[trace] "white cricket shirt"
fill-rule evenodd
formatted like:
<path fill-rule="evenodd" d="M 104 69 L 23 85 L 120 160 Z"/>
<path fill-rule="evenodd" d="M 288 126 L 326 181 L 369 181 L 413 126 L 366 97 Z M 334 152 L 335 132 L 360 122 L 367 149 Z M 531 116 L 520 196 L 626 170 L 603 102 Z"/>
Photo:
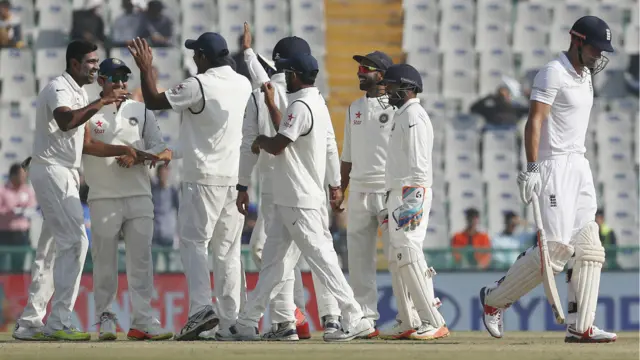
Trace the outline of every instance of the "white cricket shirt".
<path fill-rule="evenodd" d="M 547 119 L 542 123 L 538 156 L 540 160 L 548 159 L 553 156 L 571 153 L 578 153 L 582 154 L 586 153 L 585 141 L 593 99 L 593 89 L 590 72 L 587 68 L 579 76 L 565 54 L 561 53 L 558 58 L 551 61 L 541 69 L 535 77 L 530 99 L 551 105 L 551 110 Z"/>
<path fill-rule="evenodd" d="M 383 109 L 377 98 L 370 98 L 363 96 L 352 103 L 347 111 L 345 122 L 342 161 L 353 163 L 350 175 L 350 186 L 352 191 L 363 192 L 385 192 L 385 168 L 387 157 L 387 149 L 395 111 L 391 108 Z"/>
<path fill-rule="evenodd" d="M 180 150 L 183 160 L 183 168 L 182 181 L 206 185 L 233 186 L 237 184 L 244 112 L 252 90 L 249 80 L 236 72 L 228 65 L 207 70 L 206 72 L 187 79 L 164 94 L 175 111 L 180 111 L 182 115 L 180 130 Z M 202 83 L 202 91 L 199 83 L 195 77 Z"/>
<path fill-rule="evenodd" d="M 65 107 L 75 110 L 85 107 L 89 104 L 88 96 L 85 90 L 77 84 L 73 78 L 66 72 L 50 81 L 39 94 L 37 98 L 36 121 L 32 158 L 34 162 L 50 165 L 58 165 L 76 169 L 80 168 L 84 135 L 84 124 L 66 132 L 60 130 L 53 116 L 53 111 L 58 108 Z"/>
<path fill-rule="evenodd" d="M 386 165 L 386 190 L 401 189 L 405 186 L 422 186 L 430 189 L 433 182 L 432 159 L 433 142 L 434 138 L 433 128 L 429 117 L 425 110 L 420 104 L 419 99 L 415 98 L 408 101 L 396 111 L 389 141 L 388 154 Z"/>
<path fill-rule="evenodd" d="M 113 104 L 105 106 L 87 122 L 92 139 L 113 145 L 127 145 L 150 153 L 157 154 L 167 149 L 153 112 L 146 109 L 144 104 L 133 100 L 127 100 L 121 104 L 119 109 Z M 121 168 L 117 163 L 115 157 L 97 157 L 84 154 L 83 159 L 83 165 L 85 181 L 90 188 L 87 200 L 130 197 L 135 196 L 151 196 L 150 178 L 149 172 L 144 164 L 136 165 L 130 168 Z"/>
<path fill-rule="evenodd" d="M 245 186 L 249 186 L 251 181 L 251 174 L 257 161 L 259 171 L 260 181 L 260 192 L 269 194 L 272 193 L 272 174 L 274 163 L 274 156 L 262 150 L 258 156 L 251 152 L 251 146 L 253 142 L 258 135 L 265 135 L 271 137 L 275 136 L 276 132 L 271 119 L 268 107 L 266 107 L 264 94 L 260 89 L 256 89 L 252 93 L 247 104 L 243 125 L 242 133 L 243 137 L 240 149 L 240 163 L 238 184 Z M 281 113 L 286 113 L 288 102 L 286 90 L 285 74 L 274 74 L 270 81 L 275 90 L 274 99 Z"/>
<path fill-rule="evenodd" d="M 319 91 L 316 87 L 310 87 L 298 91 L 289 95 L 289 105 L 280 125 L 279 133 L 293 141 L 276 157 L 273 172 L 273 196 L 275 204 L 292 207 L 314 209 L 319 209 L 326 205 L 325 179 L 328 177 L 329 184 L 335 186 L 340 184 L 339 168 L 335 135 L 329 112 L 325 102 Z"/>

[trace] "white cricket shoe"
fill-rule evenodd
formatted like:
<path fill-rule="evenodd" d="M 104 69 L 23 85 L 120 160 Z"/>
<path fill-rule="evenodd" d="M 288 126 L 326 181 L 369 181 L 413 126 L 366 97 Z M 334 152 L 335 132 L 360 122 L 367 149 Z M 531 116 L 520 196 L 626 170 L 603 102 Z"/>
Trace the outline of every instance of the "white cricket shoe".
<path fill-rule="evenodd" d="M 375 328 L 372 325 L 370 320 L 365 318 L 361 318 L 357 325 L 348 331 L 343 330 L 334 332 L 329 334 L 325 334 L 323 337 L 325 342 L 345 342 L 353 340 L 353 339 L 366 337 L 371 334 L 375 332 Z"/>
<path fill-rule="evenodd" d="M 226 329 L 221 330 L 216 333 L 216 340 L 221 341 L 260 341 L 261 339 L 258 328 L 257 327 L 245 326 L 237 323 Z"/>
<path fill-rule="evenodd" d="M 216 340 L 215 334 L 219 331 L 219 325 L 213 328 L 213 329 L 201 332 L 198 336 L 198 339 L 201 340 Z"/>
<path fill-rule="evenodd" d="M 438 328 L 435 327 L 428 322 L 422 322 L 421 326 L 408 336 L 413 340 L 434 340 L 450 336 L 450 333 L 446 325 L 444 325 Z"/>
<path fill-rule="evenodd" d="M 43 327 L 34 327 L 20 326 L 16 323 L 12 336 L 14 339 L 26 341 L 36 341 L 45 340 L 43 333 Z"/>
<path fill-rule="evenodd" d="M 324 336 L 328 335 L 341 330 L 342 328 L 340 321 L 339 316 L 329 315 L 327 315 L 322 317 L 322 321 L 324 330 Z"/>
<path fill-rule="evenodd" d="M 262 335 L 262 339 L 268 341 L 298 341 L 299 339 L 296 329 L 296 324 L 295 320 L 290 322 L 285 322 L 273 324 L 271 330 L 267 332 Z"/>
<path fill-rule="evenodd" d="M 497 338 L 502 338 L 504 333 L 503 330 L 503 309 L 501 309 L 485 305 L 485 298 L 487 291 L 487 287 L 483 287 L 480 291 L 480 300 L 484 310 L 483 315 L 483 322 L 485 327 L 491 336 Z"/>
<path fill-rule="evenodd" d="M 614 342 L 617 340 L 617 336 L 615 333 L 607 332 L 598 328 L 595 326 L 591 326 L 591 328 L 583 333 L 576 332 L 575 325 L 568 325 L 565 336 L 565 343 L 605 343 Z"/>
<path fill-rule="evenodd" d="M 408 325 L 404 324 L 401 320 L 396 320 L 396 322 L 391 329 L 381 331 L 379 337 L 386 340 L 395 340 L 410 339 L 411 334 L 417 330 Z"/>
<path fill-rule="evenodd" d="M 117 339 L 117 320 L 115 314 L 107 312 L 103 312 L 100 317 L 99 328 L 99 341 L 113 341 Z"/>
<path fill-rule="evenodd" d="M 207 306 L 200 311 L 189 317 L 187 323 L 175 337 L 175 341 L 193 341 L 199 339 L 199 334 L 205 331 L 212 329 L 219 324 L 219 319 L 211 306 Z"/>

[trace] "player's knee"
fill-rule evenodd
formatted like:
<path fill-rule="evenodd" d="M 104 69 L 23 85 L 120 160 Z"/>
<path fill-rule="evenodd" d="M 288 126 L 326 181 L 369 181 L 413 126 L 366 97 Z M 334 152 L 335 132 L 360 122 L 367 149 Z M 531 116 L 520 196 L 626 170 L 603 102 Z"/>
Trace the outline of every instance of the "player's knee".
<path fill-rule="evenodd" d="M 395 248 L 391 249 L 390 253 L 390 257 L 393 257 L 397 265 L 398 269 L 402 268 L 402 267 L 410 265 L 414 263 L 418 263 L 424 255 L 416 251 L 412 248 L 408 247 L 401 247 L 399 248 Z"/>
<path fill-rule="evenodd" d="M 574 247 L 570 245 L 559 242 L 553 241 L 549 241 L 547 244 L 549 252 L 550 264 L 555 275 L 562 272 L 565 266 L 574 253 Z"/>
<path fill-rule="evenodd" d="M 590 221 L 585 226 L 580 229 L 573 239 L 572 238 L 575 248 L 575 261 L 591 261 L 599 263 L 605 263 L 605 250 L 601 243 L 599 236 L 599 229 L 595 221 Z"/>

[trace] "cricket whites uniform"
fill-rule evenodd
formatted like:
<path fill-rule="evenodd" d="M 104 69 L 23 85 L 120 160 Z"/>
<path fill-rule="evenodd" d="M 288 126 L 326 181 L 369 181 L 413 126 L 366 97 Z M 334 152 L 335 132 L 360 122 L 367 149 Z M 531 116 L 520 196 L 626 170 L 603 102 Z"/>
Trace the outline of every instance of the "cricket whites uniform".
<path fill-rule="evenodd" d="M 396 298 L 400 319 L 409 331 L 419 325 L 412 337 L 427 339 L 422 334 L 430 334 L 428 338 L 440 337 L 448 332 L 444 319 L 438 310 L 439 302 L 435 297 L 432 277 L 436 274 L 433 268 L 429 268 L 423 254 L 423 243 L 426 236 L 432 197 L 433 170 L 432 165 L 432 155 L 434 135 L 431 120 L 417 98 L 407 100 L 396 112 L 390 136 L 386 166 L 386 187 L 389 192 L 387 204 L 388 216 L 389 246 L 388 254 L 389 268 L 392 274 L 392 285 Z M 412 302 L 422 324 L 416 324 L 412 317 Z M 407 292 L 411 294 L 410 301 Z"/>
<path fill-rule="evenodd" d="M 242 286 L 242 268 L 240 256 L 240 239 L 244 217 L 238 212 L 235 204 L 243 120 L 246 105 L 251 93 L 251 85 L 246 78 L 238 74 L 229 66 L 219 66 L 190 78 L 165 93 L 172 108 L 182 113 L 182 121 L 180 129 L 180 151 L 183 157 L 182 196 L 178 217 L 178 227 L 181 257 L 187 279 L 190 302 L 189 314 L 192 318 L 178 338 L 185 341 L 190 338 L 179 338 L 188 332 L 190 337 L 195 331 L 191 327 L 191 320 L 199 321 L 195 315 L 212 307 L 210 274 L 208 264 L 208 248 L 210 240 L 214 259 L 213 272 L 218 313 L 222 326 L 229 326 L 235 323 L 245 290 Z M 212 329 L 208 326 L 200 331 Z"/>
<path fill-rule="evenodd" d="M 327 156 L 331 151 L 337 155 L 333 159 L 332 185 L 337 186 L 339 182 L 337 148 L 328 108 L 316 87 L 308 87 L 289 95 L 289 106 L 283 117 L 279 133 L 292 141 L 275 159 L 273 173 L 274 217 L 267 230 L 267 238 L 263 253 L 261 270 L 257 286 L 250 295 L 247 305 L 239 316 L 237 325 L 219 332 L 216 336 L 219 340 L 238 340 L 239 329 L 256 329 L 267 304 L 281 289 L 284 283 L 285 274 L 291 274 L 302 252 L 312 270 L 340 305 L 344 329 L 367 334 L 374 331 L 368 321 L 362 318 L 362 312 L 339 266 L 337 255 L 333 247 L 333 240 L 328 228 L 328 219 L 324 186 L 327 166 Z M 258 340 L 257 335 L 247 331 L 245 340 Z M 325 334 L 325 340 L 331 340 Z"/>
<path fill-rule="evenodd" d="M 380 214 L 385 210 L 385 165 L 387 158 L 387 148 L 393 120 L 394 111 L 389 108 L 384 110 L 377 99 L 364 96 L 352 103 L 349 107 L 345 121 L 343 150 L 341 160 L 352 164 L 350 175 L 350 191 L 348 199 L 347 236 L 349 272 L 349 281 L 356 299 L 362 307 L 364 316 L 374 321 L 380 318 L 377 310 L 378 292 L 376 281 L 376 269 L 378 230 L 381 224 Z M 381 233 L 385 253 L 388 246 L 388 232 Z"/>
<path fill-rule="evenodd" d="M 585 157 L 585 140 L 593 99 L 593 88 L 590 71 L 585 67 L 581 74 L 577 73 L 566 53 L 562 53 L 538 72 L 535 78 L 530 100 L 550 105 L 550 112 L 547 119 L 542 122 L 538 152 L 538 163 L 529 163 L 527 173 L 539 173 L 541 184 L 539 200 L 542 223 L 546 235 L 551 267 L 556 274 L 562 271 L 567 263 L 568 301 L 568 308 L 566 342 L 608 342 L 616 340 L 616 335 L 599 329 L 593 325 L 597 301 L 601 269 L 606 255 L 599 239 L 598 225 L 594 222 L 597 205 L 594 184 L 588 161 Z M 536 246 L 520 255 L 504 277 L 494 284 L 481 289 L 480 299 L 484 306 L 484 325 L 493 337 L 503 337 L 502 312 L 514 302 L 542 283 L 540 253 Z M 611 34 L 605 22 L 591 15 L 577 20 L 572 29 L 572 35 L 584 37 L 586 43 L 593 43 L 598 37 L 602 39 L 596 47 L 605 51 L 614 51 L 610 44 Z"/>
<path fill-rule="evenodd" d="M 79 173 L 84 136 L 84 124 L 74 129 L 64 132 L 60 130 L 53 116 L 53 111 L 63 106 L 74 110 L 82 108 L 89 104 L 87 92 L 66 72 L 50 82 L 38 95 L 36 115 L 36 127 L 32 160 L 29 173 L 36 195 L 37 200 L 42 210 L 45 226 L 53 237 L 41 236 L 40 240 L 46 241 L 53 238 L 54 244 L 42 244 L 45 266 L 50 258 L 53 262 L 53 282 L 42 280 L 39 287 L 41 300 L 37 306 L 46 305 L 45 296 L 54 290 L 51 312 L 44 330 L 46 335 L 55 335 L 56 331 L 72 329 L 71 316 L 78 293 L 81 274 L 88 246 L 88 241 L 84 224 L 84 213 L 79 197 Z M 33 319 L 35 325 L 42 321 L 33 314 L 23 314 L 20 324 Z M 36 311 L 38 317 L 46 311 L 42 307 Z M 54 259 L 46 252 L 55 250 Z M 47 277 L 45 268 L 42 276 Z"/>
<path fill-rule="evenodd" d="M 151 301 L 153 294 L 153 266 L 151 254 L 151 243 L 153 235 L 153 204 L 151 198 L 150 176 L 144 164 L 136 165 L 131 168 L 121 168 L 114 157 L 99 157 L 83 155 L 83 164 L 86 182 L 90 189 L 88 197 L 92 228 L 92 238 L 93 280 L 96 316 L 98 324 L 113 313 L 111 305 L 116 299 L 118 278 L 117 266 L 119 237 L 122 230 L 126 246 L 126 265 L 129 295 L 131 300 L 132 310 L 130 328 L 140 331 L 159 328 L 160 323 L 154 316 Z M 153 112 L 147 109 L 143 103 L 127 100 L 118 107 L 114 104 L 103 107 L 87 124 L 92 138 L 108 144 L 130 146 L 153 154 L 157 154 L 167 149 Z"/>

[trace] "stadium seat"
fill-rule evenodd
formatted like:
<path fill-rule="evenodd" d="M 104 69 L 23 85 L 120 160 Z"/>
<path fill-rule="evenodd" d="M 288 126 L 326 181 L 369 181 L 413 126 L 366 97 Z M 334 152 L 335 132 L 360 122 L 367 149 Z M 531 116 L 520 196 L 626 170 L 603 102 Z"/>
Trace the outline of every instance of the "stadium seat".
<path fill-rule="evenodd" d="M 571 27 L 578 19 L 589 14 L 589 5 L 584 2 L 564 2 L 560 1 L 555 3 L 553 7 L 553 19 L 552 21 L 554 24 L 567 26 Z"/>
<path fill-rule="evenodd" d="M 38 78 L 45 77 L 52 75 L 59 75 L 66 66 L 66 48 L 52 48 L 48 49 L 41 49 L 36 51 L 36 75 Z"/>
<path fill-rule="evenodd" d="M 625 52 L 623 47 L 614 48 L 615 52 L 611 53 L 605 53 L 605 55 L 609 60 L 609 61 L 605 69 L 608 70 L 626 70 L 628 66 L 628 56 Z"/>
<path fill-rule="evenodd" d="M 60 30 L 67 33 L 70 32 L 72 23 L 72 8 L 66 0 L 55 1 L 49 0 L 50 2 L 44 6 L 37 6 L 39 13 L 39 17 L 38 28 L 44 30 Z"/>
<path fill-rule="evenodd" d="M 37 29 L 34 35 L 35 39 L 34 49 L 36 50 L 40 49 L 55 48 L 64 48 L 68 45 L 69 39 L 68 32 L 61 30 L 57 30 Z"/>
<path fill-rule="evenodd" d="M 466 23 L 441 23 L 439 31 L 439 38 L 440 50 L 443 51 L 459 49 L 473 49 L 474 47 L 473 41 L 474 33 L 474 29 Z"/>
<path fill-rule="evenodd" d="M 21 115 L 24 120 L 30 124 L 35 130 L 35 118 L 37 106 L 37 97 L 36 96 L 32 97 L 25 97 L 21 99 L 19 103 L 19 110 Z M 2 128 L 0 125 L 0 132 Z"/>
<path fill-rule="evenodd" d="M 602 72 L 593 77 L 593 83 L 595 90 L 600 97 L 610 99 L 623 97 L 628 95 L 628 91 L 626 86 L 625 79 L 624 70 L 615 70 L 606 68 Z"/>
<path fill-rule="evenodd" d="M 35 26 L 35 10 L 34 5 L 32 1 L 11 1 L 11 10 L 14 15 L 20 18 L 23 31 L 33 29 Z"/>
<path fill-rule="evenodd" d="M 426 69 L 439 70 L 441 66 L 440 55 L 438 51 L 437 47 L 422 46 L 424 47 L 414 47 L 408 54 L 407 59 L 407 63 L 412 65 L 418 69 Z"/>
<path fill-rule="evenodd" d="M 623 173 L 633 168 L 633 161 L 629 150 L 626 152 L 621 152 L 610 154 L 607 157 L 598 155 L 600 167 L 599 172 L 599 180 L 604 183 L 611 182 L 613 177 L 618 174 Z"/>
<path fill-rule="evenodd" d="M 529 70 L 536 70 L 542 67 L 548 63 L 554 56 L 548 49 L 544 48 L 531 48 L 521 52 L 521 73 L 525 73 Z"/>
<path fill-rule="evenodd" d="M 503 76 L 507 75 L 512 75 L 512 73 L 506 72 L 499 70 L 492 70 L 485 72 L 480 72 L 479 81 L 479 96 L 485 96 L 490 94 L 495 93 L 498 87 L 505 83 L 503 81 Z M 509 71 L 508 68 L 504 70 Z"/>
<path fill-rule="evenodd" d="M 0 81 L 4 78 L 9 77 L 16 71 L 23 69 L 30 70 L 33 68 L 33 52 L 28 47 L 23 49 L 0 49 Z"/>
<path fill-rule="evenodd" d="M 549 5 L 543 3 L 526 1 L 518 1 L 516 7 L 516 29 L 521 28 L 525 28 L 529 26 L 539 26 L 543 27 L 551 23 L 550 9 Z"/>
<path fill-rule="evenodd" d="M 527 25 L 523 22 L 518 21 L 514 31 L 513 50 L 517 52 L 525 52 L 534 49 L 547 48 L 547 31 L 545 27 L 539 24 L 535 25 L 531 24 Z"/>
<path fill-rule="evenodd" d="M 183 44 L 184 40 L 191 39 L 196 39 L 205 32 L 216 31 L 215 27 L 208 21 L 204 19 L 194 19 L 192 23 L 182 22 L 181 34 Z M 189 50 L 189 56 L 193 56 L 193 52 Z M 227 40 L 229 44 L 229 39 L 224 39 Z"/>
<path fill-rule="evenodd" d="M 460 70 L 475 72 L 476 68 L 476 53 L 472 50 L 468 50 L 464 48 L 457 48 L 444 51 L 442 60 L 443 66 L 442 68 L 444 73 L 451 73 Z"/>
<path fill-rule="evenodd" d="M 38 93 L 44 89 L 47 85 L 48 84 L 58 76 L 60 75 L 56 74 L 52 74 L 50 75 L 43 76 L 37 78 L 37 85 Z"/>
<path fill-rule="evenodd" d="M 438 5 L 438 0 L 403 0 L 403 5 L 405 24 L 421 23 L 428 24 L 438 24 L 438 16 L 440 12 Z"/>
<path fill-rule="evenodd" d="M 602 19 L 610 26 L 614 25 L 621 26 L 624 24 L 624 8 L 615 3 L 607 3 L 598 2 L 591 4 L 591 14 L 596 15 Z"/>
<path fill-rule="evenodd" d="M 182 29 L 188 29 L 193 24 L 200 24 L 207 28 L 213 28 L 212 19 L 217 19 L 217 14 L 215 10 L 215 3 L 211 1 L 201 0 L 182 0 L 180 7 L 182 15 Z M 182 34 L 182 38 L 185 39 L 189 38 Z M 214 25 L 218 21 L 213 21 Z"/>
<path fill-rule="evenodd" d="M 257 53 L 264 54 L 268 57 L 273 52 L 273 48 L 278 41 L 284 37 L 290 36 L 290 28 L 288 25 L 274 24 L 262 26 L 256 26 L 256 39 L 254 49 Z"/>
<path fill-rule="evenodd" d="M 464 99 L 469 99 L 477 96 L 476 83 L 476 76 L 475 72 L 460 69 L 447 73 L 443 73 L 442 86 L 442 92 L 445 97 Z"/>
<path fill-rule="evenodd" d="M 24 97 L 31 97 L 36 95 L 36 87 L 35 78 L 31 70 L 23 73 L 17 72 L 3 79 L 2 84 L 3 91 L 0 95 L 0 101 L 7 102 L 19 101 Z"/>
<path fill-rule="evenodd" d="M 508 47 L 504 47 L 500 48 L 485 49 L 487 50 L 483 52 L 480 52 L 479 57 L 480 72 L 481 76 L 484 74 L 488 74 L 493 71 L 497 71 L 506 75 L 513 76 L 515 72 L 514 65 L 513 55 Z"/>
<path fill-rule="evenodd" d="M 507 26 L 496 22 L 487 22 L 482 25 L 478 25 L 476 33 L 476 49 L 480 52 L 487 51 L 491 51 L 497 48 L 506 49 L 510 47 L 510 33 Z"/>
<path fill-rule="evenodd" d="M 514 130 L 486 130 L 482 136 L 482 143 L 483 151 L 491 150 L 509 152 L 515 154 L 517 151 L 517 132 Z"/>
<path fill-rule="evenodd" d="M 159 69 L 166 69 L 175 72 L 175 69 L 179 68 L 181 64 L 182 57 L 181 50 L 177 48 L 156 47 L 152 49 L 153 53 L 153 59 L 154 65 Z M 135 67 L 135 63 L 126 63 L 131 67 Z M 182 74 L 176 74 L 179 76 Z"/>
<path fill-rule="evenodd" d="M 447 120 L 442 118 L 446 116 L 452 116 L 458 112 L 456 101 L 442 97 L 439 94 L 429 95 L 422 93 L 418 95 L 421 102 L 421 104 L 425 109 L 431 118 L 434 128 L 440 128 L 446 124 Z"/>
<path fill-rule="evenodd" d="M 503 0 L 477 0 L 477 28 L 482 29 L 487 24 L 492 23 L 503 24 L 509 30 L 512 20 L 512 2 Z"/>
<path fill-rule="evenodd" d="M 640 51 L 640 26 L 637 24 L 630 24 L 625 28 L 624 41 L 625 45 L 624 49 L 626 53 L 630 54 L 638 54 Z"/>
<path fill-rule="evenodd" d="M 423 48 L 438 48 L 437 42 L 438 30 L 431 25 L 426 23 L 420 23 L 416 22 L 409 26 L 405 26 L 403 33 L 403 44 L 402 46 L 404 51 L 410 53 L 417 51 Z"/>
<path fill-rule="evenodd" d="M 218 14 L 222 14 L 219 19 L 219 33 L 227 40 L 227 44 L 231 53 L 234 53 L 240 50 L 239 43 L 239 39 L 243 32 L 243 23 L 246 22 L 252 23 L 253 15 L 253 11 L 252 2 L 244 0 L 218 0 Z"/>
<path fill-rule="evenodd" d="M 573 24 L 574 23 L 553 23 L 551 26 L 549 36 L 549 49 L 553 52 L 558 53 L 562 51 L 565 51 L 569 48 L 571 36 L 569 32 Z"/>
<path fill-rule="evenodd" d="M 255 27 L 255 48 L 258 53 L 265 54 L 271 54 L 274 45 L 282 38 L 290 35 L 291 30 L 289 18 L 289 9 L 287 1 L 275 0 L 255 0 Z"/>
<path fill-rule="evenodd" d="M 460 173 L 449 181 L 449 187 L 448 196 L 450 203 L 449 211 L 450 227 L 450 232 L 460 231 L 465 226 L 464 211 L 471 207 L 475 208 L 482 212 L 484 211 L 484 205 L 483 182 L 479 173 L 472 171 Z"/>
<path fill-rule="evenodd" d="M 324 6 L 324 2 L 320 1 L 306 0 L 292 0 L 290 5 L 291 9 L 291 35 L 300 37 L 306 40 L 310 45 L 312 49 L 312 53 L 316 54 L 320 53 L 324 54 L 326 45 Z"/>
<path fill-rule="evenodd" d="M 469 26 L 473 27 L 475 23 L 475 3 L 471 0 L 449 0 L 445 1 L 440 1 L 441 15 L 441 24 L 447 26 L 451 24 L 466 24 Z"/>
<path fill-rule="evenodd" d="M 445 154 L 445 177 L 449 179 L 453 178 L 461 172 L 473 170 L 479 170 L 480 166 L 480 162 L 477 153 L 470 153 L 447 147 Z"/>
<path fill-rule="evenodd" d="M 441 85 L 441 73 L 436 70 L 426 69 L 417 69 L 420 73 L 422 78 L 423 86 L 423 91 L 428 94 L 439 94 L 442 88 Z"/>
<path fill-rule="evenodd" d="M 639 233 L 638 226 L 630 226 L 616 229 L 616 241 L 618 246 L 638 246 Z M 616 262 L 623 269 L 627 269 L 636 271 L 640 265 L 640 258 L 638 255 L 637 251 L 621 251 L 617 253 Z"/>
<path fill-rule="evenodd" d="M 495 234 L 501 232 L 504 228 L 504 216 L 505 212 L 510 211 L 522 216 L 522 204 L 519 197 L 517 186 L 509 188 L 502 188 L 494 183 L 489 183 L 487 190 L 487 216 L 488 230 L 489 234 Z"/>

